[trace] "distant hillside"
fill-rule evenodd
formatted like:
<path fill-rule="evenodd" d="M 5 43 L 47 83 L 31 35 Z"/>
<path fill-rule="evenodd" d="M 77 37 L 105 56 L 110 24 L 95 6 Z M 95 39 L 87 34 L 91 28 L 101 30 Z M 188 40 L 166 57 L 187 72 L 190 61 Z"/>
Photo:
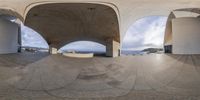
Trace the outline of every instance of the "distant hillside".
<path fill-rule="evenodd" d="M 142 50 L 142 52 L 153 53 L 163 52 L 162 51 L 164 50 L 161 48 L 149 48 Z"/>
<path fill-rule="evenodd" d="M 139 55 L 144 54 L 144 52 L 135 50 L 123 50 L 120 52 L 124 55 Z"/>

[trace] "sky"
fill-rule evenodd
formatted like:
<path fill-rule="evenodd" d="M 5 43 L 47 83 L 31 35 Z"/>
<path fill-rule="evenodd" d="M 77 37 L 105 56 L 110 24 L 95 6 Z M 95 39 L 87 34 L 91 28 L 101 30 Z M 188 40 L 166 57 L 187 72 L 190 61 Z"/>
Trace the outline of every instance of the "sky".
<path fill-rule="evenodd" d="M 42 36 L 35 31 L 30 28 L 27 27 L 22 24 L 21 23 L 21 28 L 22 42 L 22 46 L 38 47 L 44 48 L 48 48 L 48 44 L 47 43 Z"/>
<path fill-rule="evenodd" d="M 125 36 L 123 40 L 122 46 L 122 50 L 143 50 L 143 49 L 152 47 L 161 48 L 163 47 L 164 35 L 165 27 L 167 19 L 167 17 L 159 16 L 152 16 L 148 17 L 145 17 L 138 20 L 130 26 L 130 27 L 127 31 Z M 27 27 L 22 25 L 22 45 L 24 46 L 39 47 L 44 48 L 48 48 L 48 45 L 44 39 L 38 33 L 31 29 Z M 67 45 L 61 48 L 61 51 L 69 50 L 88 51 L 105 51 L 105 46 L 104 46 L 100 44 L 88 41 L 77 41 L 79 42 L 74 42 Z"/>
<path fill-rule="evenodd" d="M 61 51 L 73 50 L 82 51 L 92 51 L 101 52 L 105 52 L 106 47 L 103 45 L 98 43 L 87 41 L 77 41 L 79 42 L 74 42 L 70 43 L 67 45 L 61 48 Z"/>
<path fill-rule="evenodd" d="M 163 46 L 164 38 L 164 34 L 167 18 L 168 17 L 158 16 L 152 16 L 150 17 L 145 17 L 136 21 L 133 25 L 131 25 L 126 34 L 123 41 L 122 45 L 122 49 L 129 50 L 141 50 L 147 48 L 153 47 L 158 48 L 162 48 Z"/>

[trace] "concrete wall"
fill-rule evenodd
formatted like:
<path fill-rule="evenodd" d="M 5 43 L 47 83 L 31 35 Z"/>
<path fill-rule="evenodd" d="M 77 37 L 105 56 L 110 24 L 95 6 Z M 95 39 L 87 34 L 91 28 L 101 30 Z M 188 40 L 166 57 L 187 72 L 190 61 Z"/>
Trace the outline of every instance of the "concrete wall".
<path fill-rule="evenodd" d="M 18 46 L 19 48 L 18 39 L 18 34 L 19 30 L 18 30 L 19 28 L 17 24 L 15 23 L 13 23 L 8 20 L 4 19 L 0 19 L 0 54 L 14 53 L 18 52 Z"/>
<path fill-rule="evenodd" d="M 177 18 L 172 20 L 172 24 L 173 40 L 173 51 L 172 49 L 173 54 L 200 54 L 200 19 L 198 18 L 188 17 L 186 18 Z"/>

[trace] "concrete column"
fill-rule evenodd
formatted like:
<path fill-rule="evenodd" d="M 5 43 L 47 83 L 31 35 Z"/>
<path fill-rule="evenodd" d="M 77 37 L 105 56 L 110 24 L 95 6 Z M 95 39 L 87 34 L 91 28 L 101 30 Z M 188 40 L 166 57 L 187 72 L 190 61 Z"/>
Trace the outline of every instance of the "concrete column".
<path fill-rule="evenodd" d="M 6 19 L 0 18 L 0 54 L 15 53 L 19 52 L 18 51 L 19 44 L 18 43 L 18 36 L 19 28 L 17 24 Z"/>
<path fill-rule="evenodd" d="M 167 20 L 165 32 L 164 41 L 164 49 L 165 53 L 172 53 L 172 20 L 176 18 L 176 17 L 173 12 L 171 12 Z"/>
<path fill-rule="evenodd" d="M 116 57 L 120 56 L 120 43 L 117 42 L 113 40 L 108 40 L 106 46 L 106 56 L 112 57 Z"/>
<path fill-rule="evenodd" d="M 57 54 L 58 52 L 57 48 L 55 48 L 50 46 L 49 49 L 49 53 L 52 54 Z"/>
<path fill-rule="evenodd" d="M 21 52 L 22 43 L 21 30 L 21 26 L 22 25 L 18 24 L 18 45 L 19 43 L 18 48 L 18 52 Z"/>

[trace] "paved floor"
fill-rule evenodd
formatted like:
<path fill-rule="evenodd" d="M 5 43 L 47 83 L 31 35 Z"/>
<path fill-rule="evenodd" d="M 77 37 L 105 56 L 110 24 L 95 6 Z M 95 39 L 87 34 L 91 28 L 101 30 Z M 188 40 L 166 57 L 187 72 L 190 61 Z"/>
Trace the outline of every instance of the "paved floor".
<path fill-rule="evenodd" d="M 31 54 L 29 53 L 20 54 L 0 55 L 0 100 L 200 100 L 200 55 L 173 55 L 157 54 L 141 56 L 129 56 L 116 58 L 94 57 L 96 58 L 84 59 L 70 58 L 59 55 L 51 55 L 40 53 Z"/>

